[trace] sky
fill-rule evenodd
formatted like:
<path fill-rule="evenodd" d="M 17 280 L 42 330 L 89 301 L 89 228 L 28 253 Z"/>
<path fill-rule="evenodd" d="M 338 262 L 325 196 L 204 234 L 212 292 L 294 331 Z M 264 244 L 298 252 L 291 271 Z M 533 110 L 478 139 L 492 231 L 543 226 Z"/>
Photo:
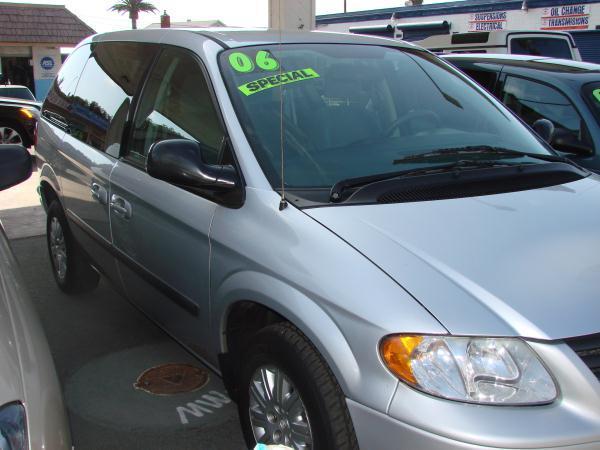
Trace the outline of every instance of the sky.
<path fill-rule="evenodd" d="M 148 0 L 160 10 L 160 14 L 142 14 L 138 22 L 138 28 L 142 28 L 153 22 L 160 22 L 159 16 L 166 9 L 170 16 L 172 22 L 191 20 L 206 20 L 219 19 L 228 26 L 265 27 L 268 21 L 268 0 Z M 21 0 L 2 0 L 6 2 L 55 4 L 64 5 L 98 32 L 102 32 L 130 28 L 131 24 L 127 15 L 120 15 L 114 12 L 109 12 L 108 8 L 116 1 L 112 0 L 44 0 L 30 2 Z M 404 6 L 404 0 L 347 0 L 347 11 L 353 11 Z M 316 15 L 343 12 L 344 0 L 316 0 Z M 437 3 L 450 0 L 425 0 L 425 3 Z"/>

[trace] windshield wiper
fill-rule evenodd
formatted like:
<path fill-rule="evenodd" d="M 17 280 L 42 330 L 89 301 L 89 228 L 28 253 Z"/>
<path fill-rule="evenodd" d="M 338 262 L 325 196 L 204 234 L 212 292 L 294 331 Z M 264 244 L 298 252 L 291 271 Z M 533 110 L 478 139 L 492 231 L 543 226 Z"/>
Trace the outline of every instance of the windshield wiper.
<path fill-rule="evenodd" d="M 422 161 L 428 161 L 438 159 L 444 159 L 445 157 L 452 156 L 493 155 L 501 157 L 528 157 L 541 160 L 553 162 L 562 162 L 574 164 L 566 158 L 557 155 L 532 153 L 519 151 L 500 147 L 496 147 L 484 145 L 478 146 L 469 146 L 441 149 L 425 153 L 407 156 L 394 160 L 393 164 L 415 163 Z"/>
<path fill-rule="evenodd" d="M 479 168 L 516 166 L 523 165 L 518 163 L 511 163 L 492 160 L 463 160 L 465 159 L 446 164 L 435 165 L 430 167 L 404 170 L 400 171 L 377 174 L 367 176 L 344 179 L 337 182 L 331 187 L 329 198 L 330 202 L 338 202 L 342 201 L 342 195 L 344 191 L 350 188 L 356 188 L 363 187 L 369 184 L 403 177 L 445 172 L 467 170 Z"/>

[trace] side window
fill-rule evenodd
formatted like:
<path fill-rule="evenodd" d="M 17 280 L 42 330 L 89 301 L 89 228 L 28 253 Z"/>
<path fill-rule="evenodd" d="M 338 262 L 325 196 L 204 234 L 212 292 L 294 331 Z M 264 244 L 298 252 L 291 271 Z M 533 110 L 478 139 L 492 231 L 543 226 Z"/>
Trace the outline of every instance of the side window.
<path fill-rule="evenodd" d="M 57 76 L 43 104 L 42 113 L 45 118 L 56 125 L 66 128 L 69 114 L 69 106 L 72 100 L 79 78 L 90 55 L 90 45 L 83 45 L 77 49 L 68 57 Z"/>
<path fill-rule="evenodd" d="M 136 43 L 101 43 L 92 45 L 92 53 L 79 81 L 71 107 L 69 130 L 72 136 L 100 151 L 105 151 L 115 157 L 119 155 L 120 144 L 125 123 L 128 117 L 129 106 L 156 52 L 156 46 Z"/>
<path fill-rule="evenodd" d="M 468 76 L 472 78 L 489 92 L 493 93 L 497 78 L 497 74 L 496 72 L 480 70 L 472 69 L 464 69 L 463 72 L 465 72 Z"/>
<path fill-rule="evenodd" d="M 134 120 L 132 138 L 128 147 L 128 159 L 143 165 L 149 149 L 153 143 L 168 139 L 187 139 L 199 142 L 203 150 L 202 159 L 209 164 L 218 164 L 224 133 L 212 100 L 208 86 L 199 62 L 192 54 L 179 49 L 169 48 L 161 54 L 146 83 Z"/>
<path fill-rule="evenodd" d="M 567 59 L 572 59 L 571 47 L 566 39 L 554 38 L 532 37 L 525 38 L 513 38 L 511 41 L 511 46 L 510 53 L 514 54 L 529 55 L 544 56 Z"/>
<path fill-rule="evenodd" d="M 536 120 L 544 118 L 550 120 L 556 127 L 552 144 L 559 140 L 569 142 L 577 142 L 588 146 L 592 146 L 589 134 L 582 118 L 567 97 L 552 87 L 526 79 L 508 76 L 503 87 L 502 98 L 503 103 L 525 121 L 528 125 L 532 126 Z"/>

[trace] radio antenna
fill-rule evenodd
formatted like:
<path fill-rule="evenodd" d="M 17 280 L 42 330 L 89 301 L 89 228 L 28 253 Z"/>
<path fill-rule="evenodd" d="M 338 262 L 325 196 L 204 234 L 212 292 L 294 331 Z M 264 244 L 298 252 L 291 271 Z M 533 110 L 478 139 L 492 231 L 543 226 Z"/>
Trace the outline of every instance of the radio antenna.
<path fill-rule="evenodd" d="M 280 211 L 284 210 L 288 205 L 285 192 L 285 161 L 284 124 L 284 119 L 283 115 L 284 111 L 283 104 L 284 85 L 281 85 L 279 90 L 280 94 L 279 96 L 280 104 L 280 145 L 281 167 L 281 198 L 279 206 Z M 279 74 L 281 80 L 282 70 L 282 15 L 281 11 L 282 7 L 282 0 L 278 0 L 278 14 L 279 48 Z"/>

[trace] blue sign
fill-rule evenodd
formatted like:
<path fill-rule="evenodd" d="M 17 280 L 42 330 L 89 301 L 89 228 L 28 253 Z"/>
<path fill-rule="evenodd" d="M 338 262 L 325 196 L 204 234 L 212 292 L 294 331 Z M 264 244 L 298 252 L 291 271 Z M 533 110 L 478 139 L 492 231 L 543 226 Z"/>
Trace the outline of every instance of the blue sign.
<path fill-rule="evenodd" d="M 54 68 L 55 64 L 54 59 L 48 56 L 44 56 L 40 61 L 40 66 L 45 70 L 51 70 Z"/>

